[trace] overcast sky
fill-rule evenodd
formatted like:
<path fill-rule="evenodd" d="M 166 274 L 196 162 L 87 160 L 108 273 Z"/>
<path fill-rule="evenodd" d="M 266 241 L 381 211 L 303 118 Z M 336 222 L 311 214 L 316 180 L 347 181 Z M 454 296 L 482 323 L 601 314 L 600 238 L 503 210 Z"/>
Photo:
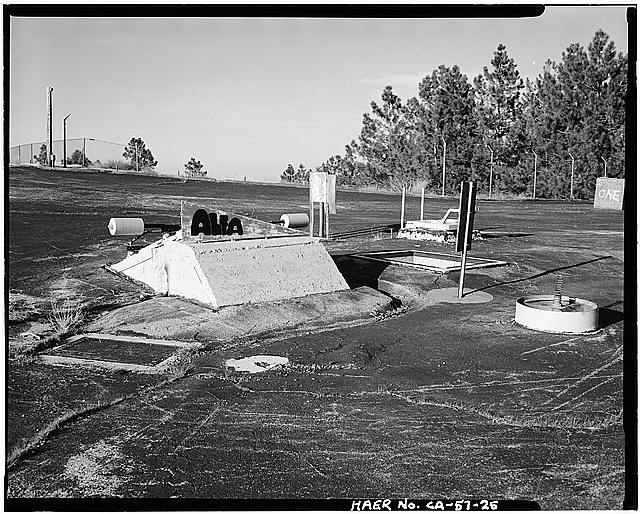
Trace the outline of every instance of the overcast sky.
<path fill-rule="evenodd" d="M 46 140 L 46 86 L 54 87 L 54 139 L 62 139 L 62 118 L 71 112 L 67 127 L 67 138 L 90 137 L 119 143 L 140 136 L 154 154 L 160 173 L 175 174 L 192 156 L 201 161 L 212 177 L 276 181 L 288 163 L 313 167 L 339 152 L 360 132 L 362 115 L 387 84 L 404 100 L 417 94 L 417 82 L 440 65 L 458 65 L 471 81 L 491 59 L 498 43 L 504 43 L 523 77 L 536 78 L 546 58 L 558 61 L 569 43 L 577 42 L 586 47 L 599 27 L 609 34 L 620 52 L 627 52 L 626 7 L 609 6 L 548 7 L 540 18 L 518 19 L 221 19 L 11 18 L 10 37 L 10 145 Z"/>

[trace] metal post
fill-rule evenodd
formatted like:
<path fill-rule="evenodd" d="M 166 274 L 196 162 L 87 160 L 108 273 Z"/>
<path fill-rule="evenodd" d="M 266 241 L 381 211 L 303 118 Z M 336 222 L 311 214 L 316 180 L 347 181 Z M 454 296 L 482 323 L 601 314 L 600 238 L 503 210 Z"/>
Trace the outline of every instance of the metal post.
<path fill-rule="evenodd" d="M 67 148 L 66 129 L 66 122 L 68 118 L 69 118 L 71 114 L 68 114 L 63 120 L 63 167 L 67 168 Z"/>
<path fill-rule="evenodd" d="M 310 197 L 310 214 L 309 219 L 310 217 L 309 227 L 309 231 L 310 237 L 313 237 L 314 216 L 314 208 L 313 199 L 312 201 Z"/>
<path fill-rule="evenodd" d="M 324 219 L 324 202 L 321 202 L 319 207 L 319 211 L 318 232 L 318 237 L 323 237 Z"/>
<path fill-rule="evenodd" d="M 325 221 L 325 237 L 328 241 L 329 237 L 329 203 L 328 202 L 324 203 L 323 202 Z"/>
<path fill-rule="evenodd" d="M 572 200 L 574 199 L 573 195 L 574 175 L 574 170 L 575 160 L 571 152 L 568 152 L 571 158 L 571 168 L 570 189 L 570 199 Z"/>
<path fill-rule="evenodd" d="M 421 191 L 421 206 L 420 221 L 423 221 L 424 219 L 424 200 L 425 188 L 423 187 Z"/>
<path fill-rule="evenodd" d="M 31 142 L 30 147 L 30 164 L 34 163 L 33 162 L 33 145 Z"/>
<path fill-rule="evenodd" d="M 533 200 L 535 200 L 536 196 L 537 173 L 537 163 L 538 157 L 536 152 L 532 150 L 532 152 L 534 155 L 534 172 L 533 193 Z"/>
<path fill-rule="evenodd" d="M 21 163 L 21 145 L 18 145 L 18 163 L 22 164 Z"/>
<path fill-rule="evenodd" d="M 47 89 L 47 166 L 51 166 L 52 162 L 52 103 L 52 96 L 53 88 L 48 86 Z"/>
<path fill-rule="evenodd" d="M 607 160 L 603 157 L 600 158 L 604 161 L 604 178 L 607 178 Z"/>
<path fill-rule="evenodd" d="M 467 255 L 468 239 L 471 233 L 470 225 L 470 218 L 472 214 L 473 196 L 474 195 L 475 183 L 471 182 L 469 193 L 466 217 L 466 225 L 464 237 L 464 242 L 462 258 L 461 265 L 461 272 L 458 291 L 458 298 L 463 298 L 464 293 L 463 292 L 464 280 Z"/>
<path fill-rule="evenodd" d="M 87 166 L 86 165 L 86 138 L 83 138 L 83 167 Z"/>
<path fill-rule="evenodd" d="M 443 136 L 441 136 L 441 138 L 443 142 L 443 159 L 442 180 L 442 191 L 441 196 L 445 196 L 445 189 L 446 167 L 446 142 Z"/>
<path fill-rule="evenodd" d="M 135 147 L 136 165 L 136 172 L 139 172 L 139 168 L 138 153 L 138 146 L 137 141 Z"/>
<path fill-rule="evenodd" d="M 487 144 L 486 145 L 487 147 L 491 153 L 490 164 L 490 170 L 489 191 L 489 199 L 491 199 L 492 193 L 492 185 L 493 167 L 494 153 L 491 147 Z"/>
<path fill-rule="evenodd" d="M 400 229 L 404 229 L 404 224 L 405 204 L 405 197 L 406 189 L 403 185 L 402 191 L 401 212 Z"/>

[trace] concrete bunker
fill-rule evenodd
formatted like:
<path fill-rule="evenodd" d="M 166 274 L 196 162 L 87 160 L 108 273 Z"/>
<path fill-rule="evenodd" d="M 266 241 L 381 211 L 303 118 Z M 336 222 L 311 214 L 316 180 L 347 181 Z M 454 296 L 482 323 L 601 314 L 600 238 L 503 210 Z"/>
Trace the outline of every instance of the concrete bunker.
<path fill-rule="evenodd" d="M 216 309 L 223 306 L 288 299 L 320 293 L 326 293 L 350 289 L 319 239 L 278 223 L 270 223 L 189 202 L 182 202 L 180 230 L 140 249 L 120 262 L 109 266 L 110 270 L 147 285 L 158 293 L 180 296 L 198 301 Z M 141 229 L 137 225 L 134 233 L 124 232 L 116 235 L 136 235 Z"/>

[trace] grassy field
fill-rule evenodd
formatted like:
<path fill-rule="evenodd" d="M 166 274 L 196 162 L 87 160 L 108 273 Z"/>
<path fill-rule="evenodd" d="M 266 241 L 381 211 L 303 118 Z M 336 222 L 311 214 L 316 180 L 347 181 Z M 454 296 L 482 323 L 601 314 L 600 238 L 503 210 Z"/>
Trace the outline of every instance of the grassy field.
<path fill-rule="evenodd" d="M 475 227 L 484 234 L 469 254 L 508 261 L 508 267 L 469 271 L 465 286 L 492 295 L 489 303 L 462 305 L 427 301 L 432 290 L 457 286 L 457 274 L 441 275 L 368 263 L 352 256 L 361 250 L 420 249 L 454 254 L 451 246 L 366 234 L 368 227 L 398 226 L 400 214 L 400 195 L 342 192 L 337 193 L 338 213 L 331 218 L 332 234 L 361 230 L 361 235 L 325 243 L 351 288 L 368 286 L 394 298 L 402 307 L 364 322 L 322 331 L 320 325 L 229 341 L 209 331 L 196 337 L 206 345 L 170 374 L 156 376 L 88 368 L 51 366 L 24 352 L 51 336 L 47 323 L 52 298 L 75 298 L 84 311 L 76 330 L 104 328 L 116 318 L 142 335 L 154 336 L 153 311 L 175 317 L 179 307 L 105 271 L 102 265 L 122 259 L 126 240 L 110 237 L 106 227 L 111 216 L 142 216 L 147 222 L 177 222 L 181 198 L 270 221 L 285 213 L 308 210 L 307 189 L 245 183 L 187 182 L 162 178 L 11 168 L 9 178 L 9 285 L 12 293 L 7 401 L 9 450 L 18 450 L 7 475 L 10 499 L 41 498 L 196 498 L 217 500 L 209 508 L 222 507 L 227 499 L 410 498 L 474 498 L 535 500 L 544 509 L 621 509 L 625 491 L 623 409 L 624 251 L 623 212 L 597 211 L 588 203 L 479 201 Z M 514 324 L 515 299 L 526 294 L 551 294 L 559 271 L 566 276 L 566 293 L 598 303 L 601 329 L 591 334 L 572 335 L 535 332 Z M 225 359 L 260 354 L 288 356 L 289 367 L 257 375 L 238 374 L 224 367 Z M 457 203 L 457 198 L 429 198 L 425 204 L 425 218 L 438 218 Z M 408 198 L 407 219 L 419 218 L 420 198 Z"/>

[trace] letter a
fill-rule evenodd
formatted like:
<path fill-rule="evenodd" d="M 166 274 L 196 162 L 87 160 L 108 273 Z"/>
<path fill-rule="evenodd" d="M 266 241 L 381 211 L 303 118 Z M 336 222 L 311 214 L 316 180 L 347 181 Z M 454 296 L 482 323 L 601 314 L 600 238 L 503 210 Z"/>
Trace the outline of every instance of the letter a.
<path fill-rule="evenodd" d="M 228 225 L 227 234 L 231 236 L 234 232 L 239 235 L 243 235 L 243 228 L 240 220 L 239 219 L 234 217 L 229 221 Z"/>
<path fill-rule="evenodd" d="M 202 233 L 205 235 L 210 235 L 212 234 L 210 222 L 207 212 L 203 209 L 199 209 L 195 211 L 192 219 L 191 228 L 191 235 L 196 236 Z"/>

